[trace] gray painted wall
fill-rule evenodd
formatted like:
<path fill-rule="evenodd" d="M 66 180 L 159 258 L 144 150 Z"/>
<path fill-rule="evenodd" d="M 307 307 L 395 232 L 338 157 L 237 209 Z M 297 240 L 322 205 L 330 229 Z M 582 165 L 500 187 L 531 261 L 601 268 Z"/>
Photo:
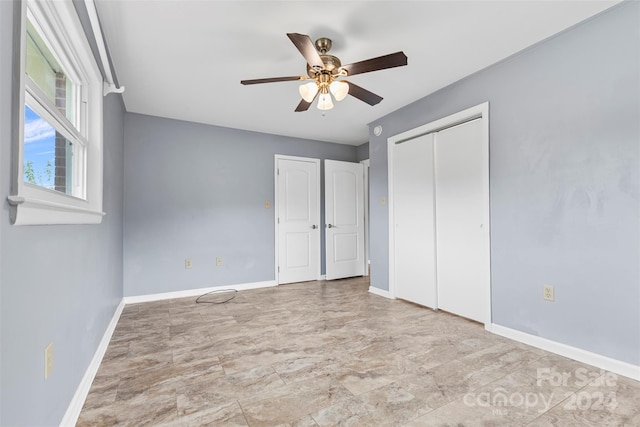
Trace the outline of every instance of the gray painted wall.
<path fill-rule="evenodd" d="M 380 199 L 387 196 L 387 138 L 485 101 L 490 102 L 490 184 L 493 323 L 635 364 L 640 364 L 640 228 L 639 218 L 640 120 L 640 2 L 625 2 L 603 14 L 374 122 L 384 127 L 380 138 L 370 134 L 372 286 L 388 290 L 388 206 L 381 206 Z M 556 302 L 550 303 L 542 300 L 542 284 L 554 284 Z"/>
<path fill-rule="evenodd" d="M 2 198 L 2 211 L 0 215 L 0 328 L 0 426 L 58 425 L 74 394 L 122 297 L 123 163 L 123 109 L 120 95 L 110 95 L 105 98 L 104 113 L 105 178 L 104 185 L 104 209 L 107 214 L 100 226 L 14 226 L 9 223 L 9 207 L 5 199 L 10 190 L 11 118 L 12 68 L 13 20 L 14 2 L 0 1 L 0 75 L 4 76 L 0 81 L 0 191 Z M 54 343 L 54 370 L 48 380 L 44 380 L 44 348 L 50 342 Z"/>
<path fill-rule="evenodd" d="M 124 281 L 125 295 L 131 296 L 274 280 L 275 250 L 274 221 L 274 155 L 278 154 L 325 159 L 356 161 L 356 147 L 258 133 L 128 113 L 125 117 L 125 248 Z M 187 271 L 184 265 L 185 258 L 192 259 L 193 267 Z M 215 261 L 217 256 L 223 257 L 223 265 L 216 268 Z M 265 200 L 270 200 L 271 208 L 265 209 Z M 324 204 L 321 218 L 324 225 Z M 324 254 L 324 236 L 321 249 Z"/>
<path fill-rule="evenodd" d="M 369 144 L 368 142 L 366 143 L 361 145 L 357 147 L 357 161 L 361 161 L 364 160 L 369 159 Z"/>

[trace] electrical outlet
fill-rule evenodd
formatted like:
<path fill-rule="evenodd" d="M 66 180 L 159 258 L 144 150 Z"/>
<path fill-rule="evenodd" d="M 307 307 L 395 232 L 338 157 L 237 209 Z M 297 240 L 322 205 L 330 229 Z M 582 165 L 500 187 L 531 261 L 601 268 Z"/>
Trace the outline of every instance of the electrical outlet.
<path fill-rule="evenodd" d="M 266 200 L 265 203 L 265 208 L 268 209 L 270 208 L 271 204 L 269 200 Z"/>
<path fill-rule="evenodd" d="M 185 259 L 185 269 L 191 269 L 193 265 L 192 260 L 190 259 Z"/>
<path fill-rule="evenodd" d="M 44 371 L 45 381 L 49 377 L 52 372 L 53 368 L 53 343 L 49 343 L 45 348 L 44 359 L 45 363 L 44 367 Z"/>
<path fill-rule="evenodd" d="M 544 300 L 550 301 L 554 301 L 554 287 L 549 285 L 545 285 L 543 288 L 543 296 Z"/>
<path fill-rule="evenodd" d="M 380 203 L 382 204 L 380 205 L 386 205 L 386 197 L 382 196 L 381 199 Z"/>
<path fill-rule="evenodd" d="M 217 257 L 216 258 L 216 266 L 222 266 L 223 264 L 223 258 L 219 256 Z"/>

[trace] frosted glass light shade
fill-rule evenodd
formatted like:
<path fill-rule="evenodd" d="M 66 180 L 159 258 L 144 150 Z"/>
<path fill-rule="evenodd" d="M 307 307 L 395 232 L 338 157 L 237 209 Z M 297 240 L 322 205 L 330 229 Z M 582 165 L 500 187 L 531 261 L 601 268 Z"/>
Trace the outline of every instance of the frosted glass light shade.
<path fill-rule="evenodd" d="M 318 109 L 323 110 L 328 110 L 333 108 L 334 106 L 331 97 L 332 96 L 328 93 L 322 93 L 319 98 L 317 106 Z"/>
<path fill-rule="evenodd" d="M 301 85 L 299 88 L 299 92 L 301 96 L 305 101 L 309 103 L 313 101 L 318 91 L 318 86 L 315 82 L 312 82 Z"/>
<path fill-rule="evenodd" d="M 330 85 L 329 89 L 337 101 L 341 101 L 347 96 L 349 89 L 348 83 L 341 81 L 333 81 Z"/>

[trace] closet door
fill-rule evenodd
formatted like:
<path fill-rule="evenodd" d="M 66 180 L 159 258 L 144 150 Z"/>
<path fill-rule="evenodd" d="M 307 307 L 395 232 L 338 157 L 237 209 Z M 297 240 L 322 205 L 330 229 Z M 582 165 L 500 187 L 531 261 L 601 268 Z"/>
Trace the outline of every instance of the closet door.
<path fill-rule="evenodd" d="M 320 198 L 319 194 L 320 160 L 316 159 L 292 158 L 280 158 L 276 157 L 277 161 L 277 216 L 278 280 L 279 284 L 316 280 L 320 277 L 321 260 L 320 247 Z"/>
<path fill-rule="evenodd" d="M 489 249 L 483 185 L 487 172 L 483 152 L 481 118 L 440 131 L 436 135 L 435 150 L 435 189 L 437 256 L 437 307 L 443 310 L 484 323 L 487 318 L 485 298 L 486 291 L 489 287 Z"/>
<path fill-rule="evenodd" d="M 395 257 L 395 280 L 397 297 L 422 305 L 436 308 L 434 228 L 434 202 L 433 133 L 398 143 L 393 149 L 393 193 Z"/>

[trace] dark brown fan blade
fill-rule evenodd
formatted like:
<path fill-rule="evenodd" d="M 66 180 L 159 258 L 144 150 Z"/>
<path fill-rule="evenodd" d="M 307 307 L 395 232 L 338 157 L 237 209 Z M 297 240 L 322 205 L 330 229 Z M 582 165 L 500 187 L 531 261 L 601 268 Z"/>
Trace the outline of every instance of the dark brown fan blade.
<path fill-rule="evenodd" d="M 303 76 L 291 76 L 289 77 L 285 77 L 267 78 L 247 80 L 242 80 L 240 84 L 246 85 L 266 83 L 276 82 L 291 81 L 302 80 L 306 78 Z"/>
<path fill-rule="evenodd" d="M 287 33 L 287 35 L 306 60 L 308 64 L 312 67 L 320 70 L 324 69 L 324 64 L 321 58 L 312 41 L 309 36 L 297 33 Z"/>
<path fill-rule="evenodd" d="M 365 89 L 350 82 L 344 81 L 349 84 L 349 89 L 348 94 L 372 106 L 378 104 L 383 98 L 376 94 Z"/>
<path fill-rule="evenodd" d="M 385 69 L 407 65 L 407 56 L 402 51 L 354 63 L 342 66 L 342 69 L 346 70 L 348 76 L 370 72 Z"/>
<path fill-rule="evenodd" d="M 295 110 L 295 112 L 302 112 L 307 111 L 310 106 L 311 106 L 312 102 L 308 102 L 303 99 L 302 99 L 298 105 Z"/>
<path fill-rule="evenodd" d="M 312 104 L 318 96 L 319 92 L 320 91 L 318 91 L 311 102 L 308 102 L 303 99 L 301 101 L 298 105 L 295 110 L 295 112 L 303 112 L 308 110 L 308 109 Z"/>

